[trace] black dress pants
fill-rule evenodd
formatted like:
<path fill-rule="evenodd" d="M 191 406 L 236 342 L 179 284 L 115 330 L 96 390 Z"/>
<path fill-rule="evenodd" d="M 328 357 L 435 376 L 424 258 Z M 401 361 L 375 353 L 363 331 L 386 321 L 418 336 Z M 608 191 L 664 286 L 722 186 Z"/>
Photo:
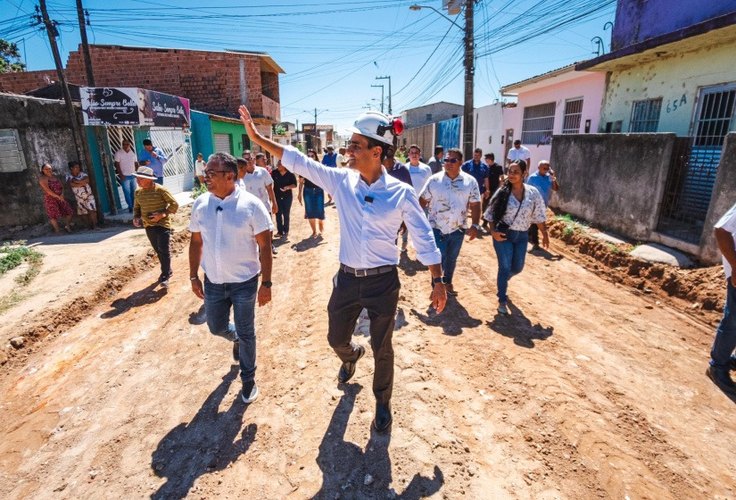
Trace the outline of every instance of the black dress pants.
<path fill-rule="evenodd" d="M 397 269 L 380 275 L 357 277 L 339 270 L 333 280 L 333 290 L 328 306 L 329 325 L 328 330 L 328 341 L 342 362 L 357 360 L 358 352 L 351 339 L 358 318 L 363 307 L 368 311 L 370 322 L 371 345 L 374 357 L 373 391 L 378 403 L 386 404 L 390 401 L 392 393 L 394 368 L 394 358 L 392 339 L 400 287 Z"/>

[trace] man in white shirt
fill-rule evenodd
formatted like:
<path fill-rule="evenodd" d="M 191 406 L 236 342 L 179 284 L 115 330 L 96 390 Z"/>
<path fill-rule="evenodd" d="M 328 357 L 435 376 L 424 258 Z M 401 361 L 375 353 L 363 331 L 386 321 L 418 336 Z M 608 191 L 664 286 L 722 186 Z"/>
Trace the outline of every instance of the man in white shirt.
<path fill-rule="evenodd" d="M 213 334 L 236 334 L 237 352 L 243 386 L 241 396 L 244 403 L 252 403 L 257 397 L 259 392 L 255 381 L 256 363 L 255 302 L 261 307 L 271 301 L 271 283 L 272 257 L 270 251 L 272 226 L 270 216 L 261 202 L 236 184 L 237 170 L 236 159 L 227 153 L 215 153 L 210 158 L 204 173 L 208 191 L 196 199 L 192 208 L 189 229 L 191 233 L 189 252 L 190 278 L 193 294 L 204 300 L 208 327 Z M 234 318 L 234 327 L 228 324 L 232 305 Z M 200 264 L 205 274 L 203 284 L 198 275 Z M 258 288 L 258 275 L 261 275 L 261 284 Z"/>
<path fill-rule="evenodd" d="M 444 171 L 432 175 L 427 181 L 419 195 L 421 205 L 428 209 L 429 222 L 433 230 L 435 241 L 442 254 L 442 265 L 446 282 L 447 294 L 457 295 L 452 282 L 454 271 L 466 231 L 470 240 L 475 239 L 480 231 L 479 225 L 481 200 L 478 183 L 473 176 L 461 170 L 463 156 L 461 150 L 449 149 L 444 161 Z M 472 226 L 467 229 L 467 210 L 470 206 Z"/>
<path fill-rule="evenodd" d="M 521 140 L 514 140 L 513 147 L 509 151 L 506 160 L 506 172 L 510 164 L 515 162 L 519 160 L 525 160 L 527 167 L 527 176 L 532 172 L 529 172 L 531 155 L 529 149 L 521 145 Z"/>
<path fill-rule="evenodd" d="M 356 120 L 347 153 L 354 167 L 349 169 L 330 168 L 310 159 L 295 148 L 278 144 L 259 134 L 246 107 L 240 106 L 241 119 L 251 140 L 280 159 L 286 168 L 307 179 L 334 195 L 340 222 L 340 269 L 333 280 L 333 291 L 328 306 L 329 327 L 328 341 L 342 362 L 337 381 L 344 383 L 352 379 L 357 361 L 366 353 L 363 347 L 350 342 L 361 309 L 367 309 L 370 320 L 371 345 L 375 363 L 373 390 L 376 400 L 376 413 L 372 425 L 379 433 L 388 431 L 392 422 L 390 405 L 394 373 L 392 339 L 400 287 L 397 269 L 399 253 L 395 243 L 396 234 L 402 222 L 409 228 L 420 261 L 429 267 L 434 285 L 432 299 L 436 312 L 441 312 L 447 300 L 440 263 L 441 255 L 435 244 L 430 227 L 412 187 L 388 175 L 381 162 L 393 140 L 397 124 L 379 112 L 364 113 Z"/>
<path fill-rule="evenodd" d="M 421 155 L 421 150 L 418 145 L 413 144 L 409 147 L 408 154 L 409 160 L 405 165 L 409 172 L 414 189 L 417 194 L 420 193 L 427 180 L 432 174 L 430 167 L 419 160 Z M 401 247 L 401 252 L 406 252 L 408 244 L 408 232 L 404 230 L 401 236 L 402 240 Z"/>
<path fill-rule="evenodd" d="M 245 171 L 245 175 L 239 180 L 242 187 L 262 201 L 266 209 L 270 213 L 277 213 L 278 209 L 273 190 L 273 180 L 267 169 L 256 165 L 255 158 L 249 150 L 243 152 L 243 158 L 246 162 Z"/>
<path fill-rule="evenodd" d="M 715 236 L 717 244 L 721 253 L 727 285 L 727 295 L 722 319 L 716 331 L 716 335 L 711 350 L 711 359 L 706 374 L 722 391 L 733 399 L 736 398 L 736 385 L 730 375 L 730 371 L 736 370 L 736 357 L 734 353 L 736 346 L 736 204 L 715 224 Z"/>
<path fill-rule="evenodd" d="M 342 147 L 339 147 L 336 161 L 336 165 L 339 169 L 339 167 L 346 167 L 348 162 L 346 155 L 346 148 Z"/>
<path fill-rule="evenodd" d="M 441 145 L 436 145 L 434 151 L 434 155 L 428 162 L 428 166 L 430 167 L 432 174 L 438 173 L 443 171 L 443 166 L 444 150 Z"/>
<path fill-rule="evenodd" d="M 136 153 L 133 149 L 129 140 L 123 139 L 122 148 L 116 151 L 114 158 L 114 164 L 119 182 L 120 182 L 129 213 L 133 213 L 134 198 L 134 194 L 137 187 L 136 179 L 135 175 L 138 164 Z"/>

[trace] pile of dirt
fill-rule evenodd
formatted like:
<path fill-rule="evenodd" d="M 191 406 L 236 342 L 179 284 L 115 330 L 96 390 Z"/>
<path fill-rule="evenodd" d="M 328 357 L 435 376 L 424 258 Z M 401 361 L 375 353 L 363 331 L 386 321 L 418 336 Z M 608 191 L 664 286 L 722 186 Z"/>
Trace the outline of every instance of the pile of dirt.
<path fill-rule="evenodd" d="M 122 288 L 139 274 L 158 265 L 158 260 L 153 249 L 149 248 L 145 253 L 145 258 L 132 259 L 120 265 L 109 265 L 107 272 L 94 288 L 81 290 L 79 295 L 65 297 L 57 306 L 48 308 L 31 318 L 26 317 L 24 322 L 17 330 L 16 339 L 23 339 L 21 342 L 0 347 L 0 366 L 5 370 L 10 370 L 17 365 L 23 363 L 40 345 L 45 340 L 60 334 L 69 329 L 87 317 L 92 309 L 102 302 L 107 300 L 119 293 Z M 189 242 L 189 231 L 183 227 L 183 221 L 188 219 L 188 210 L 183 213 L 177 214 L 174 219 L 175 231 L 171 239 L 172 255 L 180 253 Z"/>
<path fill-rule="evenodd" d="M 716 314 L 724 310 L 726 284 L 721 265 L 688 269 L 683 269 L 660 263 L 647 262 L 630 255 L 631 245 L 625 244 L 615 244 L 593 237 L 578 225 L 573 226 L 563 220 L 555 219 L 548 225 L 550 236 L 558 239 L 565 243 L 583 265 L 611 281 L 633 287 L 641 292 L 684 301 L 687 304 L 677 304 L 683 309 L 698 316 L 706 316 L 708 321 L 715 318 Z"/>

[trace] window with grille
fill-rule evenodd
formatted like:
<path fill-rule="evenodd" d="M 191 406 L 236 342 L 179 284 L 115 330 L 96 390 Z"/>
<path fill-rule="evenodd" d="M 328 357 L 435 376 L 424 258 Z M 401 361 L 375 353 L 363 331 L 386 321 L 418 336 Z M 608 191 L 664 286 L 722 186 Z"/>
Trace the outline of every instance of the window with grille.
<path fill-rule="evenodd" d="M 652 99 L 634 101 L 632 108 L 632 112 L 629 131 L 633 133 L 652 132 L 657 132 L 662 102 L 662 98 Z"/>
<path fill-rule="evenodd" d="M 525 107 L 524 110 L 521 141 L 525 144 L 533 144 L 548 143 L 552 135 L 554 120 L 555 108 L 556 104 L 552 102 L 550 103 Z"/>
<path fill-rule="evenodd" d="M 428 122 L 432 121 L 432 115 L 431 113 L 427 113 L 426 116 L 426 121 Z"/>
<path fill-rule="evenodd" d="M 562 134 L 576 134 L 580 132 L 580 127 L 582 114 L 583 102 L 582 97 L 577 99 L 570 99 L 565 102 L 565 107 L 562 131 Z"/>

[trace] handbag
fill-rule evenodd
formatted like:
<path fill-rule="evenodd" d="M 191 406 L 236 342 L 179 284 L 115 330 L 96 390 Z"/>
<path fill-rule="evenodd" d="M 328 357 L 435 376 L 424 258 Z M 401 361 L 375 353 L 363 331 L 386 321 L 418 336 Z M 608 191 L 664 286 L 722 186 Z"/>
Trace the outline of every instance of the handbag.
<path fill-rule="evenodd" d="M 522 199 L 519 203 L 519 205 L 513 219 L 512 220 L 511 224 L 508 224 L 502 221 L 497 222 L 494 227 L 494 230 L 505 235 L 507 231 L 509 231 L 511 226 L 514 222 L 517 217 L 523 202 L 525 192 L 525 188 L 523 188 L 522 195 Z"/>

